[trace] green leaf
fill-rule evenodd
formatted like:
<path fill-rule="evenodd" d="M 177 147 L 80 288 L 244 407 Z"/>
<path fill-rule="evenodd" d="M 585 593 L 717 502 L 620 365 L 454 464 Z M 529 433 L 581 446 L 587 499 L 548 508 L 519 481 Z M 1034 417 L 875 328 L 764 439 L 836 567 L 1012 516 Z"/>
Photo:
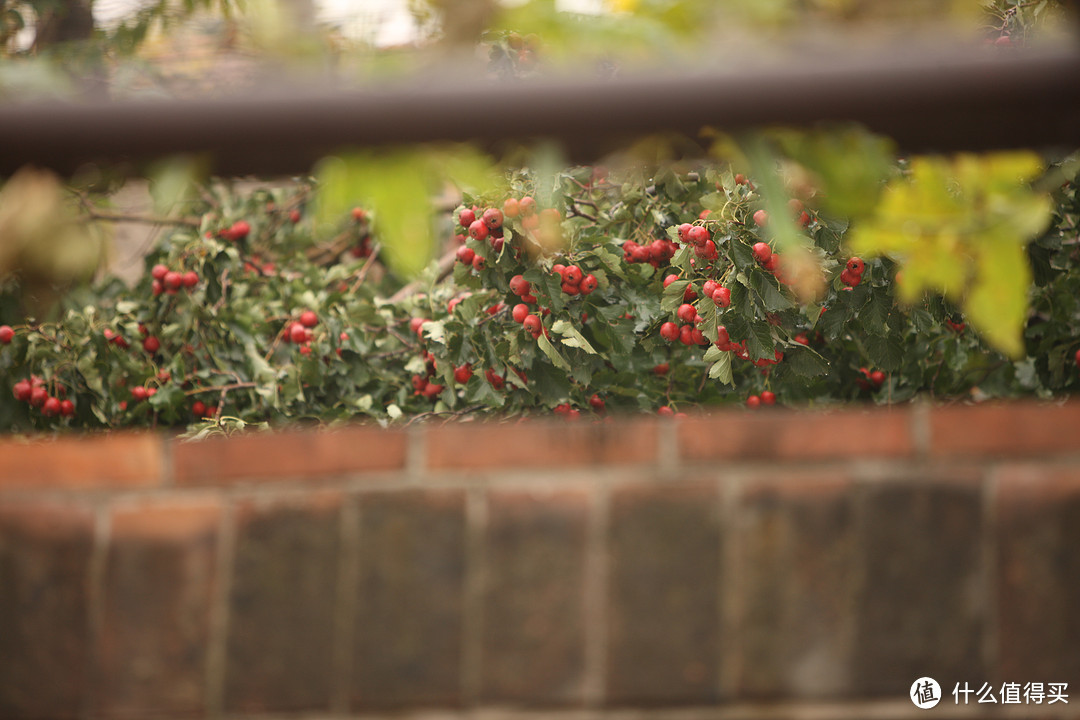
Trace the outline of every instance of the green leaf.
<path fill-rule="evenodd" d="M 731 352 L 721 352 L 720 357 L 710 368 L 708 374 L 709 378 L 720 380 L 722 383 L 734 386 L 731 364 Z"/>
<path fill-rule="evenodd" d="M 760 271 L 756 271 L 751 274 L 751 283 L 754 289 L 762 299 L 766 310 L 770 312 L 778 312 L 794 307 L 794 303 L 781 292 L 775 280 Z"/>
<path fill-rule="evenodd" d="M 904 356 L 903 348 L 895 338 L 875 335 L 868 335 L 865 340 L 865 348 L 873 364 L 884 371 L 895 371 L 901 368 Z"/>
<path fill-rule="evenodd" d="M 785 353 L 783 364 L 792 372 L 803 377 L 812 377 L 827 374 L 829 370 L 829 365 L 827 361 L 814 351 L 804 347 L 805 348 L 789 348 Z"/>
<path fill-rule="evenodd" d="M 553 364 L 560 369 L 569 372 L 571 368 L 568 362 L 561 356 L 557 350 L 542 333 L 537 339 L 537 345 Z"/>
<path fill-rule="evenodd" d="M 552 331 L 560 335 L 564 336 L 562 342 L 569 347 L 580 348 L 591 354 L 599 354 L 585 338 L 581 334 L 573 324 L 566 320 L 560 319 L 553 324 Z"/>
<path fill-rule="evenodd" d="M 676 280 L 668 285 L 663 292 L 661 300 L 661 310 L 664 312 L 674 312 L 684 301 L 685 290 L 690 284 L 690 280 Z"/>

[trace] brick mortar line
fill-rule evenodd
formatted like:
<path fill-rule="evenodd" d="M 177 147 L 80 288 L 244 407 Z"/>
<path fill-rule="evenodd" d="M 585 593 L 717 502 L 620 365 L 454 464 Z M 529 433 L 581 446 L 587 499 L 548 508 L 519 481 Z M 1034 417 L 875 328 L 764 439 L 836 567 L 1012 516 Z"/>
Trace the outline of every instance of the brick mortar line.
<path fill-rule="evenodd" d="M 224 714 L 230 610 L 230 601 L 234 568 L 236 539 L 237 534 L 235 500 L 226 496 L 221 499 L 221 514 L 215 560 L 216 579 L 215 590 L 211 602 L 210 636 L 206 654 L 206 713 L 208 718 L 219 718 Z"/>
<path fill-rule="evenodd" d="M 83 696 L 79 713 L 80 718 L 92 718 L 97 716 L 96 705 L 101 685 L 99 678 L 100 654 L 104 632 L 105 595 L 108 552 L 111 544 L 111 504 L 106 501 L 99 501 L 94 506 L 93 542 L 87 575 L 87 649 L 85 659 L 85 677 L 86 689 Z"/>
<path fill-rule="evenodd" d="M 600 707 L 606 698 L 607 662 L 607 633 L 609 537 L 610 509 L 610 485 L 600 481 L 592 490 L 587 532 L 584 587 L 584 651 L 585 655 L 583 689 L 583 700 L 586 707 Z"/>
<path fill-rule="evenodd" d="M 343 714 L 349 711 L 351 703 L 351 683 L 355 659 L 353 653 L 357 611 L 360 600 L 358 594 L 359 580 L 360 546 L 363 533 L 361 507 L 361 498 L 355 495 L 349 495 L 344 500 L 341 511 L 339 534 L 340 550 L 339 554 L 335 625 L 336 633 L 334 640 L 332 668 L 335 676 L 332 682 L 331 710 Z"/>

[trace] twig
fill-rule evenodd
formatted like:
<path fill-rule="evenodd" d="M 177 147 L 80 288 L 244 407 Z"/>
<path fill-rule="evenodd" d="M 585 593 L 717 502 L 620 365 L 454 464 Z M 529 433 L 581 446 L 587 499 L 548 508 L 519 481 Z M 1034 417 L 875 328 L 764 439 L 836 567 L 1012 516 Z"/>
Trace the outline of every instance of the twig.
<path fill-rule="evenodd" d="M 366 276 L 376 260 L 381 250 L 381 244 L 376 244 L 372 249 L 370 254 L 357 274 L 357 278 L 350 288 L 349 293 L 351 295 L 355 293 L 366 278 Z"/>
<path fill-rule="evenodd" d="M 413 417 L 406 423 L 404 427 L 408 427 L 418 420 L 428 417 L 446 416 L 453 417 L 458 417 L 484 408 L 484 405 L 475 405 L 456 411 L 442 411 L 440 412 L 432 411 L 421 413 Z"/>
<path fill-rule="evenodd" d="M 222 386 L 211 386 L 184 391 L 185 396 L 190 396 L 202 393 L 220 391 L 221 393 L 221 401 L 223 402 L 226 393 L 231 390 L 257 387 L 257 383 L 253 382 L 240 382 Z"/>
<path fill-rule="evenodd" d="M 90 219 L 113 222 L 127 222 L 157 225 L 171 225 L 184 226 L 196 228 L 200 227 L 201 221 L 194 218 L 177 217 L 173 218 L 156 216 L 129 214 L 125 213 L 105 212 L 92 209 L 83 204 Z"/>

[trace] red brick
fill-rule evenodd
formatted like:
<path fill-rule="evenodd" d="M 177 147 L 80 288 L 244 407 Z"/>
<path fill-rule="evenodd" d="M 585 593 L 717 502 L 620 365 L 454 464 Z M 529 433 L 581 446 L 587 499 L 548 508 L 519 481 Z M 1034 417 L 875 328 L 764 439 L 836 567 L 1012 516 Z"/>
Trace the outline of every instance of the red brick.
<path fill-rule="evenodd" d="M 237 508 L 237 531 L 233 576 L 230 597 L 224 692 L 224 706 L 227 713 L 329 711 L 332 694 L 336 604 L 339 566 L 341 493 L 323 492 L 268 503 L 246 502 Z"/>
<path fill-rule="evenodd" d="M 906 479 L 860 485 L 858 496 L 858 535 L 860 585 L 853 623 L 852 692 L 859 695 L 898 696 L 919 676 L 933 676 L 945 689 L 969 679 L 979 682 L 986 677 L 983 649 L 986 615 L 985 560 L 983 552 L 983 502 L 978 475 L 936 476 L 921 472 Z"/>
<path fill-rule="evenodd" d="M 1013 682 L 1071 682 L 1080 675 L 1080 564 L 1080 466 L 1045 467 L 1032 464 L 1008 466 L 1000 471 L 997 504 L 997 584 L 999 637 L 997 680 Z"/>
<path fill-rule="evenodd" d="M 421 490 L 389 493 L 371 493 L 361 499 L 359 525 L 360 570 L 354 640 L 353 709 L 457 706 L 462 703 L 462 670 L 466 527 L 464 491 L 457 490 Z"/>
<path fill-rule="evenodd" d="M 913 446 L 909 427 L 910 413 L 906 408 L 874 411 L 848 410 L 832 412 L 777 410 L 750 412 L 730 412 L 707 417 L 692 417 L 682 422 L 677 433 L 680 456 L 688 462 L 703 462 L 733 460 L 824 460 L 866 457 L 899 457 L 912 454 Z"/>
<path fill-rule="evenodd" d="M 113 511 L 104 590 L 103 626 L 96 678 L 96 713 L 113 718 L 176 714 L 202 714 L 206 707 L 206 659 L 209 642 L 211 604 L 217 581 L 216 556 L 221 508 L 216 499 L 204 498 L 181 501 L 158 500 L 118 507 Z"/>
<path fill-rule="evenodd" d="M 584 661 L 584 583 L 589 493 L 575 490 L 549 492 L 491 491 L 484 545 L 486 586 L 483 601 L 483 621 L 481 701 L 497 703 L 507 702 L 536 705 L 579 704 L 583 701 Z"/>
<path fill-rule="evenodd" d="M 538 421 L 510 424 L 500 424 L 492 422 L 452 424 L 429 429 L 426 436 L 427 463 L 430 468 L 486 469 L 491 468 L 522 468 L 612 465 L 656 462 L 658 447 L 657 426 L 654 421 L 625 420 L 611 424 L 579 422 Z"/>
<path fill-rule="evenodd" d="M 614 705 L 659 705 L 710 704 L 718 699 L 719 674 L 721 540 L 719 522 L 719 493 L 715 484 L 657 484 L 617 489 L 611 500 L 609 544 L 607 699 Z"/>
<path fill-rule="evenodd" d="M 740 500 L 736 517 L 741 575 L 738 628 L 741 635 L 738 688 L 739 695 L 760 698 L 842 697 L 850 682 L 849 620 L 854 615 L 858 574 L 853 484 L 842 476 L 801 473 L 797 478 L 765 476 L 750 480 Z"/>
<path fill-rule="evenodd" d="M 331 431 L 264 433 L 254 433 L 228 438 L 216 438 L 195 442 L 176 442 L 173 446 L 174 476 L 177 483 L 183 485 L 213 485 L 244 480 L 274 480 L 298 478 L 313 478 L 362 472 L 402 469 L 405 461 L 406 439 L 404 433 L 369 427 L 352 427 Z"/>
<path fill-rule="evenodd" d="M 89 564 L 93 546 L 93 516 L 87 509 L 60 505 L 27 504 L 0 508 L 0 717 L 9 720 L 67 719 L 80 717 L 83 699 L 88 691 L 87 662 Z"/>
<path fill-rule="evenodd" d="M 970 406 L 956 406 L 933 408 L 931 415 L 931 454 L 938 456 L 994 457 L 1019 456 L 1042 457 L 1049 454 L 1080 452 L 1080 402 L 1072 401 L 1060 406 L 1027 402 Z"/>
<path fill-rule="evenodd" d="M 157 485 L 162 479 L 162 440 L 157 435 L 116 433 L 108 435 L 73 437 L 25 442 L 12 439 L 0 440 L 0 465 L 4 470 L 0 475 L 0 490 L 57 488 L 64 489 L 129 488 Z"/>

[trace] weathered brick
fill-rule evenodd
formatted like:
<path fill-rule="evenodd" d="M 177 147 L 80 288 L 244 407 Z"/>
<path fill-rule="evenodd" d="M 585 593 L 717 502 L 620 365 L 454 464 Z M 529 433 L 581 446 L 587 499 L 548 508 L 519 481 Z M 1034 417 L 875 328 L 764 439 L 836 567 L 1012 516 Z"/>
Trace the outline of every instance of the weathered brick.
<path fill-rule="evenodd" d="M 161 483 L 163 467 L 161 437 L 148 433 L 118 433 L 106 436 L 69 437 L 28 442 L 12 439 L 0 440 L 0 490 L 57 488 L 66 489 L 128 488 L 151 486 Z"/>
<path fill-rule="evenodd" d="M 465 577 L 465 497 L 462 490 L 373 493 L 362 498 L 359 523 L 360 549 L 359 588 L 354 640 L 353 709 L 459 705 L 462 700 L 462 662 Z"/>
<path fill-rule="evenodd" d="M 1074 682 L 1080 675 L 1080 561 L 1080 466 L 1058 466 L 1018 465 L 1001 469 L 999 477 L 997 506 L 998 660 L 998 682 Z"/>
<path fill-rule="evenodd" d="M 523 468 L 637 464 L 656 462 L 658 449 L 657 424 L 651 420 L 624 420 L 617 423 L 601 424 L 536 421 L 514 424 L 481 423 L 451 424 L 429 429 L 426 436 L 427 463 L 430 468 L 485 469 L 490 468 Z"/>
<path fill-rule="evenodd" d="M 818 412 L 786 410 L 770 410 L 751 414 L 728 412 L 713 416 L 688 418 L 678 430 L 678 444 L 680 457 L 689 462 L 745 460 L 840 460 L 855 457 L 901 457 L 913 453 L 913 445 L 910 430 L 910 411 L 905 408 L 895 408 L 890 410 Z"/>
<path fill-rule="evenodd" d="M 88 690 L 87 663 L 89 565 L 93 546 L 93 518 L 89 511 L 71 506 L 33 504 L 0 507 L 0 716 L 6 720 L 62 720 L 79 717 L 82 703 Z"/>
<path fill-rule="evenodd" d="M 700 484 L 656 484 L 623 488 L 613 492 L 610 519 L 610 539 L 607 699 L 612 704 L 708 704 L 718 699 L 719 671 L 720 564 L 721 548 L 717 486 Z"/>
<path fill-rule="evenodd" d="M 328 492 L 265 504 L 246 502 L 237 507 L 234 571 L 230 596 L 225 678 L 224 705 L 226 712 L 253 712 L 328 711 L 332 692 L 336 602 L 339 562 L 341 494 Z"/>
<path fill-rule="evenodd" d="M 197 715 L 206 711 L 206 650 L 209 643 L 211 606 L 217 577 L 216 558 L 221 509 L 218 501 L 210 499 L 177 502 L 155 501 L 117 508 L 112 514 L 103 603 L 103 623 L 95 679 L 95 710 L 99 716 L 114 718 L 159 715 Z"/>
<path fill-rule="evenodd" d="M 739 563 L 743 580 L 738 606 L 743 609 L 737 626 L 742 639 L 738 693 L 752 697 L 842 697 L 850 685 L 850 659 L 851 619 L 855 611 L 856 567 L 855 512 L 850 481 L 831 475 L 800 474 L 797 478 L 760 477 L 750 482 L 741 498 L 737 515 Z"/>
<path fill-rule="evenodd" d="M 517 702 L 533 704 L 575 704 L 583 701 L 584 645 L 584 580 L 589 493 L 573 490 L 546 493 L 504 490 L 489 493 L 489 510 L 484 549 L 486 564 L 486 583 L 484 599 L 481 699 L 488 702 Z"/>
<path fill-rule="evenodd" d="M 214 438 L 196 442 L 176 442 L 173 446 L 174 477 L 177 484 L 188 486 L 227 484 L 243 480 L 309 479 L 353 473 L 402 469 L 405 462 L 406 437 L 404 433 L 372 427 L 355 426 L 331 431 L 256 433 L 228 438 Z"/>
<path fill-rule="evenodd" d="M 985 622 L 982 501 L 977 477 L 923 477 L 906 482 L 868 483 L 861 488 L 858 544 L 862 551 L 861 566 L 863 577 L 856 611 L 853 663 L 853 691 L 858 694 L 905 696 L 913 680 L 926 675 L 951 688 L 955 682 L 986 677 L 981 645 Z"/>
<path fill-rule="evenodd" d="M 931 454 L 936 456 L 993 457 L 1023 456 L 1044 457 L 1050 454 L 1080 451 L 1080 434 L 1075 429 L 1080 426 L 1080 402 L 1073 401 L 1062 405 L 1040 404 L 1025 402 L 971 406 L 953 406 L 933 408 L 930 418 Z"/>

